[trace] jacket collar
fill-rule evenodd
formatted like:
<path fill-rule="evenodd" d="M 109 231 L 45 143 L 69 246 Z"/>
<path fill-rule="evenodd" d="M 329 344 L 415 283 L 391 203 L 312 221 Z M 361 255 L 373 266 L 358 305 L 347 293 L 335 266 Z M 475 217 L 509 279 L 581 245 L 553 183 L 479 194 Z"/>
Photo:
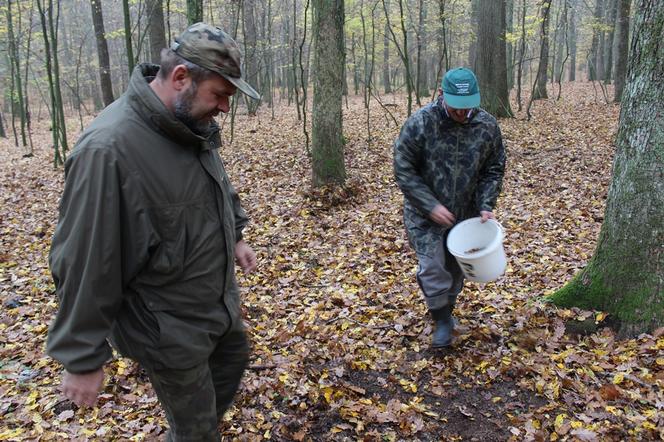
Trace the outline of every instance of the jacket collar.
<path fill-rule="evenodd" d="M 132 74 L 127 91 L 127 99 L 131 107 L 148 123 L 177 143 L 186 146 L 196 146 L 203 150 L 218 149 L 221 143 L 218 125 L 214 121 L 208 136 L 202 136 L 193 132 L 173 115 L 149 86 L 159 70 L 159 65 L 147 63 L 137 65 Z"/>

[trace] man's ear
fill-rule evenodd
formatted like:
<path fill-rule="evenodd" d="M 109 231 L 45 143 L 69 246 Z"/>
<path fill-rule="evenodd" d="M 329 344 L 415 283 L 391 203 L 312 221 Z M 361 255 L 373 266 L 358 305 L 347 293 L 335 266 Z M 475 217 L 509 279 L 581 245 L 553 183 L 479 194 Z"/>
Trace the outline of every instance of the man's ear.
<path fill-rule="evenodd" d="M 188 68 L 184 64 L 176 65 L 171 74 L 171 80 L 173 87 L 176 91 L 180 91 L 186 88 L 191 81 L 191 77 Z"/>
<path fill-rule="evenodd" d="M 439 96 L 442 96 L 443 95 L 443 91 L 442 88 L 439 87 L 438 90 Z"/>

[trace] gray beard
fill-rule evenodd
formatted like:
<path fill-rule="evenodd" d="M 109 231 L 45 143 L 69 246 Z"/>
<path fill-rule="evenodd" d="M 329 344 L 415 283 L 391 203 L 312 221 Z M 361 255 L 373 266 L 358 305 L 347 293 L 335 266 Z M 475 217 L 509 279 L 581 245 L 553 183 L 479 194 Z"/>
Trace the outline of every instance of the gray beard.
<path fill-rule="evenodd" d="M 176 98 L 174 105 L 174 116 L 195 134 L 200 135 L 207 135 L 210 130 L 210 120 L 195 119 L 191 114 L 192 104 L 197 91 L 197 87 L 195 82 L 190 89 L 186 91 Z"/>

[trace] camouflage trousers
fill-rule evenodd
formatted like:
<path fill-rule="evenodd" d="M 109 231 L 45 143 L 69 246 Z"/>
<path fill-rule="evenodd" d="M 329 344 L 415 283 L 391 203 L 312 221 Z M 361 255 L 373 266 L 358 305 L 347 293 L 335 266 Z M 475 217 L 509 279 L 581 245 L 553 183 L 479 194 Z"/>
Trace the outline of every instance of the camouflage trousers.
<path fill-rule="evenodd" d="M 463 273 L 456 260 L 447 249 L 446 242 L 448 230 L 442 235 L 432 235 L 432 243 L 423 248 L 427 253 L 417 252 L 418 262 L 417 281 L 422 291 L 429 310 L 437 310 L 450 304 L 454 306 L 457 297 L 463 287 Z"/>
<path fill-rule="evenodd" d="M 167 442 L 197 442 L 220 441 L 218 425 L 220 419 L 231 404 L 248 361 L 249 347 L 244 331 L 230 330 L 220 341 L 208 361 L 187 369 L 154 368 L 139 361 L 146 371 L 166 415 L 170 428 L 166 438 Z"/>

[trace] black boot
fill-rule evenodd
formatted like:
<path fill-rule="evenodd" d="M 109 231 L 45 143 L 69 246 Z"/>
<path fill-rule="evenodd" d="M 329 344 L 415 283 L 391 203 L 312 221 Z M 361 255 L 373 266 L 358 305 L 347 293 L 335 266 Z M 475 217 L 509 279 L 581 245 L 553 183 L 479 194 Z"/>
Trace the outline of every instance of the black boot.
<path fill-rule="evenodd" d="M 452 335 L 454 328 L 454 322 L 452 316 L 452 306 L 448 304 L 448 305 L 440 309 L 430 310 L 431 315 L 435 322 L 435 330 L 433 334 L 432 347 L 437 348 L 446 347 L 450 345 L 452 341 Z"/>

